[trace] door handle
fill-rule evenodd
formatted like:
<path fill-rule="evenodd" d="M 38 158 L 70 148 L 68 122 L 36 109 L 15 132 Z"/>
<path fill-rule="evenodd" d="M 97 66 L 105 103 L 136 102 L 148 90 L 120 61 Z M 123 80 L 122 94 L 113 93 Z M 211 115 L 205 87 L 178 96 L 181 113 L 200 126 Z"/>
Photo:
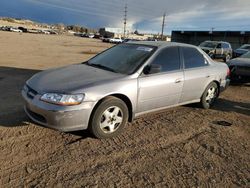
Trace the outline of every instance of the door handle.
<path fill-rule="evenodd" d="M 175 83 L 179 83 L 183 80 L 180 79 L 177 79 L 176 78 Z"/>

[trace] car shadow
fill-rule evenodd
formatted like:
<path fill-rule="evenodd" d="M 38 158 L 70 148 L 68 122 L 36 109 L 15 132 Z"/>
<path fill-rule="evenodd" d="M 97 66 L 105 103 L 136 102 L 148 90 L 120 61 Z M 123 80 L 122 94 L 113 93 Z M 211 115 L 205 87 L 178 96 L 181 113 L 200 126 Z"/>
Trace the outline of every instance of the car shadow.
<path fill-rule="evenodd" d="M 233 86 L 244 86 L 249 87 L 250 85 L 250 77 L 244 77 L 240 79 L 233 79 L 230 81 L 230 85 Z"/>
<path fill-rule="evenodd" d="M 25 113 L 23 109 L 24 102 L 21 95 L 21 90 L 27 80 L 32 76 L 41 71 L 39 70 L 25 69 L 21 68 L 9 67 L 4 67 L 0 66 L 0 103 L 1 101 L 0 110 L 0 127 L 10 127 L 25 126 L 30 123 L 34 123 L 39 126 L 44 127 L 36 123 L 29 119 Z M 83 130 L 85 131 L 77 131 L 66 133 L 64 134 L 71 134 L 76 136 L 80 136 L 79 140 L 81 139 L 90 138 L 88 137 L 94 138 L 90 132 Z M 77 142 L 77 140 L 71 142 Z"/>
<path fill-rule="evenodd" d="M 11 67 L 6 67 L 0 66 L 0 99 L 1 103 L 0 108 L 0 126 L 7 127 L 23 126 L 28 124 L 27 123 L 28 119 L 24 112 L 23 107 L 23 102 L 21 94 L 21 90 L 27 79 L 28 79 L 33 75 L 38 72 L 40 71 L 38 70 L 27 69 Z"/>
<path fill-rule="evenodd" d="M 237 102 L 228 100 L 229 99 L 219 98 L 216 101 L 216 102 L 212 108 L 212 109 L 221 111 L 230 112 L 234 112 L 239 113 L 250 116 L 250 103 Z"/>
<path fill-rule="evenodd" d="M 240 113 L 246 115 L 250 115 L 250 103 L 237 102 L 222 98 L 218 98 L 215 102 L 213 106 L 210 108 L 212 109 L 220 111 L 231 112 L 235 112 Z M 184 106 L 191 108 L 198 108 L 203 109 L 199 103 L 194 103 L 185 105 Z"/>
<path fill-rule="evenodd" d="M 97 139 L 87 130 L 78 130 L 80 131 L 75 131 L 69 132 L 67 133 L 75 136 L 78 136 L 79 138 L 68 143 L 69 144 L 75 143 L 75 142 L 89 138 Z"/>

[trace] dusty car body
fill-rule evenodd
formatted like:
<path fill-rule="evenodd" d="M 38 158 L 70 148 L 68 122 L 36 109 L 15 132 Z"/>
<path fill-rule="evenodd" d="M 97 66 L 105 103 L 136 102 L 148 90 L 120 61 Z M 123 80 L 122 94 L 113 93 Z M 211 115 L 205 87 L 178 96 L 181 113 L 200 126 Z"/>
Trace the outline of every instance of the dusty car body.
<path fill-rule="evenodd" d="M 175 106 L 191 103 L 200 102 L 204 108 L 209 108 L 218 96 L 229 84 L 228 75 L 228 68 L 226 64 L 215 62 L 200 49 L 195 46 L 177 43 L 157 42 L 130 42 L 117 45 L 107 50 L 84 63 L 43 71 L 35 75 L 27 81 L 22 91 L 22 95 L 25 101 L 25 111 L 30 118 L 38 123 L 51 128 L 63 131 L 70 131 L 88 129 L 98 138 L 105 138 L 114 136 L 120 133 L 127 122 L 143 114 Z"/>
<path fill-rule="evenodd" d="M 231 43 L 220 41 L 204 41 L 206 42 L 202 42 L 199 46 L 202 50 L 208 54 L 212 59 L 222 59 L 225 61 L 223 62 L 228 62 L 232 57 L 232 48 L 230 44 Z"/>
<path fill-rule="evenodd" d="M 236 79 L 240 79 L 244 78 L 249 79 L 250 77 L 250 52 L 248 52 L 239 57 L 231 60 L 228 63 L 228 65 L 230 69 L 231 73 L 231 78 L 235 80 Z"/>
<path fill-rule="evenodd" d="M 243 45 L 239 48 L 235 50 L 234 49 L 233 56 L 235 58 L 240 57 L 242 55 L 250 51 L 250 44 L 245 44 Z"/>

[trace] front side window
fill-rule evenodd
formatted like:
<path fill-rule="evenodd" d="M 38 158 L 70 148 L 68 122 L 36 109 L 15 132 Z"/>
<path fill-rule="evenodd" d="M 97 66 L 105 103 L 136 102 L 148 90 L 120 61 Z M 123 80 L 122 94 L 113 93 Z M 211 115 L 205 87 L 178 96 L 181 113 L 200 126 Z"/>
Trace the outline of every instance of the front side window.
<path fill-rule="evenodd" d="M 172 71 L 176 70 L 180 70 L 181 64 L 179 54 L 179 48 L 177 47 L 168 47 L 162 50 L 161 51 L 153 61 L 152 64 L 156 64 L 161 65 L 161 72 Z"/>
<path fill-rule="evenodd" d="M 216 48 L 222 48 L 222 47 L 221 43 L 219 43 Z"/>
<path fill-rule="evenodd" d="M 111 48 L 106 51 L 105 51 L 91 59 L 87 62 L 87 65 L 92 66 L 99 68 L 104 69 L 115 72 L 125 74 L 132 74 L 153 54 L 157 47 L 144 45 L 136 44 L 132 44 L 124 43 Z"/>
<path fill-rule="evenodd" d="M 201 67 L 208 65 L 207 61 L 205 61 L 203 54 L 199 52 L 196 48 L 188 47 L 182 47 L 183 56 L 185 65 L 185 69 Z"/>

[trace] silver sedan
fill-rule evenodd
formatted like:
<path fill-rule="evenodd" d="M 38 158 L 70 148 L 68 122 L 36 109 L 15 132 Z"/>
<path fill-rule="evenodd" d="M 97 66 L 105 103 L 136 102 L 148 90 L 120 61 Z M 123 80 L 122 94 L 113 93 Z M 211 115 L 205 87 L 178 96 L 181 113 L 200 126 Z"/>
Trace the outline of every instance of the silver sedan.
<path fill-rule="evenodd" d="M 214 103 L 220 92 L 224 90 L 229 84 L 229 70 L 226 64 L 214 62 L 200 49 L 191 45 L 177 43 L 157 42 L 128 42 L 113 47 L 99 54 L 88 61 L 81 63 L 59 68 L 46 70 L 36 74 L 27 81 L 22 91 L 22 95 L 25 101 L 25 111 L 32 120 L 44 126 L 63 131 L 70 131 L 87 129 L 91 131 L 96 138 L 106 138 L 118 135 L 124 128 L 128 121 L 131 122 L 135 118 L 143 114 L 175 106 L 199 102 L 203 108 L 208 108 Z"/>

